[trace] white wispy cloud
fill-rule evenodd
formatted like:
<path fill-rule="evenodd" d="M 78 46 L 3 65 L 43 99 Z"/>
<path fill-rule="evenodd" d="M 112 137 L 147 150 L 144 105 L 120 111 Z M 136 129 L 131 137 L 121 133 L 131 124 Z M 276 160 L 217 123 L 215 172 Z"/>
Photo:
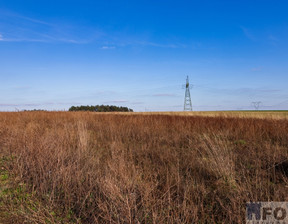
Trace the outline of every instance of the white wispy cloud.
<path fill-rule="evenodd" d="M 98 49 L 103 50 L 111 50 L 126 47 L 141 47 L 168 48 L 172 49 L 181 48 L 193 48 L 198 47 L 199 43 L 191 44 L 185 44 L 174 41 L 170 42 L 168 41 L 162 42 L 155 41 L 145 34 L 138 34 L 126 33 L 126 31 L 111 31 L 107 32 L 98 28 L 91 26 L 84 26 L 77 24 L 71 24 L 61 20 L 53 22 L 38 18 L 34 18 L 13 12 L 4 12 L 0 10 L 0 22 L 1 32 L 0 41 L 11 42 L 23 42 L 56 43 L 79 44 L 88 44 L 92 43 L 98 45 Z"/>
<path fill-rule="evenodd" d="M 35 23 L 36 23 L 48 26 L 53 26 L 54 24 L 46 22 L 46 21 L 39 20 L 32 18 L 20 15 L 14 14 L 14 16 L 19 18 L 22 19 Z"/>
<path fill-rule="evenodd" d="M 268 38 L 268 39 L 271 45 L 272 44 L 274 46 L 278 46 L 279 42 L 280 44 L 279 38 L 273 35 L 269 35 Z"/>
<path fill-rule="evenodd" d="M 114 49 L 117 47 L 113 46 L 103 46 L 99 49 L 105 50 L 109 50 Z"/>
<path fill-rule="evenodd" d="M 42 104 L 28 103 L 26 104 L 0 104 L 0 107 L 15 107 L 28 106 L 28 107 L 33 106 L 39 106 Z"/>
<path fill-rule="evenodd" d="M 160 94 L 155 94 L 152 96 L 159 97 L 176 97 L 177 95 L 178 94 L 164 93 L 158 93 Z"/>
<path fill-rule="evenodd" d="M 0 13 L 2 18 L 4 17 L 5 18 L 17 18 L 23 20 L 21 21 L 25 20 L 32 21 L 30 22 L 37 23 L 47 25 L 53 25 L 52 23 L 48 23 L 48 22 L 33 18 L 21 15 L 21 14 L 8 10 L 0 9 Z"/>
<path fill-rule="evenodd" d="M 144 41 L 135 41 L 134 44 L 137 45 L 148 46 L 162 48 L 186 48 L 187 46 L 187 45 L 179 43 L 175 43 L 171 44 L 173 43 L 162 44 L 154 42 Z M 132 42 L 131 44 L 133 44 Z"/>
<path fill-rule="evenodd" d="M 245 27 L 242 26 L 240 27 L 244 35 L 249 39 L 253 41 L 256 41 L 256 37 L 255 36 L 250 29 L 249 29 Z"/>
<path fill-rule="evenodd" d="M 81 103 L 77 102 L 45 102 L 41 103 L 14 103 L 16 104 L 10 103 L 0 103 L 0 107 L 36 107 L 43 106 L 60 105 L 78 105 Z"/>
<path fill-rule="evenodd" d="M 246 87 L 242 87 L 244 88 L 227 89 L 229 88 L 210 88 L 209 87 L 210 91 L 217 93 L 223 93 L 231 95 L 237 95 L 246 94 L 244 95 L 251 94 L 256 94 L 273 93 L 277 93 L 283 91 L 280 89 L 275 89 L 267 87 L 252 88 Z"/>
<path fill-rule="evenodd" d="M 111 45 L 104 45 L 99 48 L 102 50 L 111 50 L 113 49 L 133 46 L 140 47 L 145 47 L 164 48 L 172 48 L 170 49 L 184 48 L 188 47 L 187 45 L 176 43 L 169 43 L 163 44 L 149 41 L 141 40 L 141 37 L 134 38 L 136 39 L 134 40 L 129 40 L 123 39 L 113 40 L 115 35 L 116 34 L 111 33 L 111 34 L 106 36 L 107 39 L 111 39 Z M 192 46 L 191 46 L 189 47 L 194 47 Z"/>
<path fill-rule="evenodd" d="M 111 100 L 113 101 L 110 101 L 102 102 L 106 104 L 113 103 L 127 103 L 130 101 L 126 100 Z"/>
<path fill-rule="evenodd" d="M 87 30 L 86 32 L 84 28 L 78 26 L 74 26 L 70 24 L 66 24 L 60 21 L 56 23 L 52 23 L 38 19 L 33 18 L 25 16 L 12 12 L 2 11 L 0 9 L 0 24 L 2 29 L 0 39 L 1 41 L 10 42 L 33 42 L 52 43 L 59 42 L 63 43 L 80 44 L 84 44 L 90 41 L 86 36 L 87 32 L 91 33 L 91 36 L 97 36 L 95 31 Z M 5 38 L 2 36 L 5 35 Z"/>
<path fill-rule="evenodd" d="M 135 105 L 144 104 L 144 102 L 140 101 L 136 101 L 138 102 L 132 102 L 131 104 Z"/>
<path fill-rule="evenodd" d="M 276 42 L 280 40 L 275 36 L 273 35 L 269 35 L 268 38 L 268 39 L 272 41 L 276 41 Z"/>

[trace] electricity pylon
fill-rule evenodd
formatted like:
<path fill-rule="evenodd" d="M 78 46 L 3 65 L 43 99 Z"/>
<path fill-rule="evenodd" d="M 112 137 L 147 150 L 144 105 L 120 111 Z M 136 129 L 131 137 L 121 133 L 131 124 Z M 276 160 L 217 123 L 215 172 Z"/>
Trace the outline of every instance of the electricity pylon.
<path fill-rule="evenodd" d="M 252 102 L 253 107 L 254 105 L 255 110 L 258 110 L 260 106 L 262 103 L 261 101 L 256 101 L 258 102 Z"/>
<path fill-rule="evenodd" d="M 189 83 L 189 79 L 187 75 L 185 90 L 186 89 L 185 93 L 184 106 L 184 111 L 192 111 L 192 105 L 190 93 L 190 88 L 192 88 L 192 86 L 190 87 Z"/>

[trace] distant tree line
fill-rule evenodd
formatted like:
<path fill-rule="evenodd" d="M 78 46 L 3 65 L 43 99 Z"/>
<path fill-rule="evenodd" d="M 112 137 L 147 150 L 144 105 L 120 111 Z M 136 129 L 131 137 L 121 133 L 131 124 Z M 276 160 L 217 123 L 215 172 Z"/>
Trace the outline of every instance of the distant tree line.
<path fill-rule="evenodd" d="M 124 107 L 120 106 L 120 107 L 112 105 L 102 105 L 90 106 L 86 105 L 88 106 L 73 106 L 69 108 L 69 111 L 85 111 L 102 112 L 133 112 L 133 110 L 127 107 Z"/>
<path fill-rule="evenodd" d="M 38 111 L 41 112 L 46 111 L 48 110 L 41 109 L 37 109 L 27 110 L 25 109 L 22 111 L 27 112 L 34 112 Z M 19 110 L 18 109 L 18 111 L 19 111 Z"/>

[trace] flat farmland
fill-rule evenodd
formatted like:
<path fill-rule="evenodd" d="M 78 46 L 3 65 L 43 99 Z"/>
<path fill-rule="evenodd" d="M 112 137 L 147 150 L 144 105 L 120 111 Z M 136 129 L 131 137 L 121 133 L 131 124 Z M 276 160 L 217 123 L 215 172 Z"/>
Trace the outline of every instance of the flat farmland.
<path fill-rule="evenodd" d="M 76 112 L 22 112 L 0 113 L 0 176 L 0 223 L 155 223 L 245 223 L 245 206 L 248 201 L 287 201 L 288 176 L 288 112 L 260 111 L 232 111 L 230 112 L 188 112 L 108 113 Z"/>
<path fill-rule="evenodd" d="M 261 111 L 253 111 L 249 110 L 251 111 L 195 111 L 172 112 L 166 111 L 168 112 L 99 112 L 96 114 L 109 114 L 136 115 L 160 115 L 181 116 L 188 116 L 215 117 L 220 117 L 225 118 L 223 117 L 234 118 L 248 118 L 269 119 L 288 119 L 288 111 L 286 110 L 281 110 L 275 111 L 271 110 Z"/>

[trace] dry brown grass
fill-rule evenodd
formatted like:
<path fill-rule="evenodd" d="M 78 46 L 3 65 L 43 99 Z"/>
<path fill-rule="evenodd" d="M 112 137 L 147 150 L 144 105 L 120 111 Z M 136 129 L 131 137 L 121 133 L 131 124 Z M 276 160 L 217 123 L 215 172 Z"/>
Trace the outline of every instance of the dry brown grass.
<path fill-rule="evenodd" d="M 288 155 L 288 121 L 284 119 L 262 119 L 219 116 L 214 117 L 192 116 L 182 116 L 171 114 L 145 114 L 100 114 L 80 112 L 18 112 L 18 113 L 0 113 L 0 154 L 2 158 L 2 170 L 0 215 L 7 221 L 13 217 L 13 223 L 65 223 L 69 222 L 80 223 L 243 223 L 245 216 L 245 203 L 249 201 L 287 201 L 287 172 L 285 173 Z"/>
<path fill-rule="evenodd" d="M 230 117 L 237 118 L 248 118 L 269 119 L 288 119 L 288 111 L 199 111 L 187 112 L 189 111 L 183 112 L 184 111 L 180 112 L 137 112 L 131 113 L 129 114 L 148 115 L 161 115 L 182 116 L 195 116 L 216 117 L 225 117 L 232 118 Z"/>

